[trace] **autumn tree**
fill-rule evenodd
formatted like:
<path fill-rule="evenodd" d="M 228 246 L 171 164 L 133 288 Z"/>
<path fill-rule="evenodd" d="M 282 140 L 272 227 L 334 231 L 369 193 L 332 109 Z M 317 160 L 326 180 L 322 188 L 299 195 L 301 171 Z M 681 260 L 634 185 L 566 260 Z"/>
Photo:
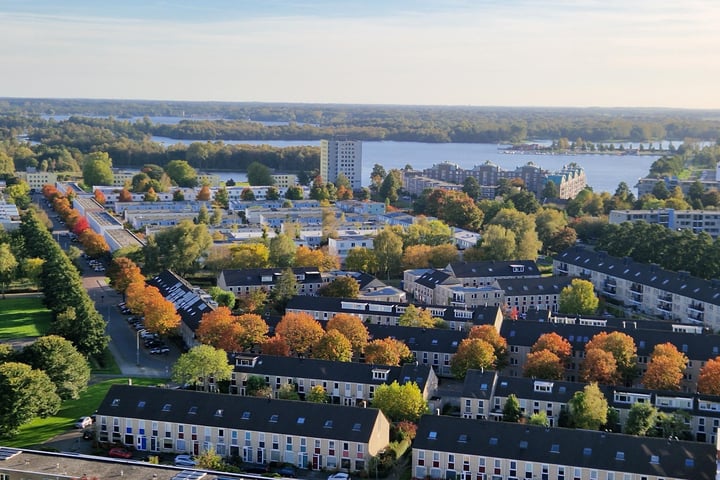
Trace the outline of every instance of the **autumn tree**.
<path fill-rule="evenodd" d="M 208 185 L 203 185 L 198 192 L 196 198 L 196 200 L 201 201 L 208 201 L 211 199 L 212 193 Z"/>
<path fill-rule="evenodd" d="M 346 298 L 357 298 L 360 292 L 358 281 L 354 278 L 350 276 L 338 276 L 330 282 L 322 286 L 317 292 L 318 295 L 327 297 Z"/>
<path fill-rule="evenodd" d="M 678 351 L 676 347 L 671 343 L 668 342 L 663 344 L 659 344 L 655 346 L 650 358 L 646 371 L 642 378 L 642 382 L 645 388 L 656 390 L 679 390 L 688 359 L 686 355 Z"/>
<path fill-rule="evenodd" d="M 374 339 L 365 346 L 365 359 L 366 363 L 393 366 L 398 366 L 403 362 L 410 360 L 412 357 L 412 353 L 408 347 L 402 342 L 394 338 L 388 338 Z"/>
<path fill-rule="evenodd" d="M 141 315 L 145 310 L 145 288 L 146 286 L 144 281 L 138 280 L 128 284 L 126 291 L 126 307 L 131 310 L 133 314 Z"/>
<path fill-rule="evenodd" d="M 172 331 L 176 331 L 179 327 L 181 322 L 181 318 L 177 312 L 175 305 L 170 301 L 164 298 L 157 288 L 153 286 L 149 286 L 145 288 L 144 320 L 145 326 L 149 331 L 160 334 L 165 334 Z"/>
<path fill-rule="evenodd" d="M 173 367 L 172 376 L 173 381 L 180 384 L 191 383 L 195 385 L 201 384 L 204 390 L 208 389 L 208 379 L 213 378 L 215 383 L 231 379 L 233 368 L 228 362 L 227 355 L 225 351 L 221 349 L 217 349 L 209 345 L 200 345 L 190 349 L 187 353 L 181 354 Z"/>
<path fill-rule="evenodd" d="M 350 362 L 352 359 L 352 346 L 350 342 L 342 333 L 337 330 L 329 330 L 324 334 L 312 348 L 312 354 L 313 358 L 327 360 L 343 362 Z"/>
<path fill-rule="evenodd" d="M 632 337 L 624 333 L 615 331 L 610 333 L 604 332 L 595 335 L 586 345 L 586 352 L 594 348 L 599 348 L 612 354 L 617 364 L 618 371 L 624 379 L 631 379 L 636 376 L 637 354 L 637 348 Z"/>
<path fill-rule="evenodd" d="M 232 261 L 232 268 L 244 269 L 257 268 L 265 268 L 269 266 L 269 249 L 265 244 L 257 242 L 251 242 L 249 243 L 243 243 L 231 246 L 230 249 Z"/>
<path fill-rule="evenodd" d="M 241 350 L 237 340 L 237 331 L 239 328 L 235 318 L 227 307 L 220 307 L 215 310 L 207 312 L 203 314 L 196 332 L 198 339 L 201 343 L 225 350 L 227 352 L 236 352 Z"/>
<path fill-rule="evenodd" d="M 507 340 L 501 336 L 496 328 L 491 325 L 476 325 L 471 328 L 467 338 L 476 338 L 484 340 L 493 346 L 494 352 L 496 359 L 495 364 L 495 368 L 499 370 L 507 366 L 508 358 Z"/>
<path fill-rule="evenodd" d="M 531 348 L 531 352 L 537 352 L 543 350 L 548 350 L 554 354 L 563 362 L 569 359 L 572 354 L 572 345 L 563 337 L 554 332 L 550 332 L 541 335 Z"/>
<path fill-rule="evenodd" d="M 336 330 L 345 336 L 350 341 L 353 352 L 363 352 L 368 342 L 369 333 L 367 328 L 359 317 L 350 314 L 342 313 L 337 313 L 329 320 L 326 326 L 326 331 Z"/>
<path fill-rule="evenodd" d="M 429 328 L 433 328 L 436 322 L 431 313 L 428 309 L 420 308 L 412 304 L 409 304 L 403 313 L 398 317 L 398 325 L 403 326 Z"/>
<path fill-rule="evenodd" d="M 350 249 L 345 260 L 345 266 L 348 271 L 352 271 L 365 272 L 373 274 L 377 273 L 379 269 L 379 264 L 377 258 L 372 250 L 362 247 L 355 247 Z"/>
<path fill-rule="evenodd" d="M 276 335 L 280 335 L 285 340 L 291 351 L 301 355 L 306 355 L 312 348 L 323 336 L 325 332 L 320 324 L 310 314 L 303 312 L 288 312 L 282 318 L 275 328 Z"/>
<path fill-rule="evenodd" d="M 580 377 L 583 382 L 594 382 L 611 385 L 616 384 L 620 381 L 620 375 L 615 358 L 611 352 L 598 348 L 586 349 L 585 358 L 582 363 L 580 371 Z"/>
<path fill-rule="evenodd" d="M 88 256 L 95 258 L 101 257 L 109 252 L 110 248 L 105 239 L 102 235 L 96 233 L 90 229 L 86 229 L 78 236 L 79 240 Z"/>
<path fill-rule="evenodd" d="M 424 414 L 428 411 L 427 403 L 423 397 L 420 389 L 416 383 L 412 382 L 407 382 L 401 385 L 396 380 L 389 384 L 384 384 L 377 386 L 372 402 L 372 406 L 381 410 L 391 421 L 396 422 L 405 420 L 415 422 Z"/>
<path fill-rule="evenodd" d="M 595 295 L 593 285 L 591 281 L 580 279 L 573 279 L 570 285 L 565 287 L 561 292 L 559 298 L 559 312 L 567 314 L 591 315 L 596 312 L 599 304 L 599 298 Z"/>
<path fill-rule="evenodd" d="M 144 277 L 139 267 L 130 259 L 126 257 L 119 257 L 114 258 L 108 270 L 108 275 L 110 279 L 111 285 L 114 289 L 124 295 L 128 287 L 132 283 L 137 282 L 141 283 L 144 282 Z"/>
<path fill-rule="evenodd" d="M 248 313 L 237 316 L 236 321 L 239 328 L 237 332 L 237 342 L 242 349 L 248 350 L 255 345 L 263 343 L 267 337 L 269 330 L 267 323 L 259 315 Z"/>
<path fill-rule="evenodd" d="M 320 272 L 335 270 L 339 269 L 340 265 L 339 257 L 331 255 L 322 249 L 314 249 L 304 246 L 299 246 L 295 253 L 294 267 L 316 267 Z"/>
<path fill-rule="evenodd" d="M 575 393 L 568 403 L 571 421 L 576 428 L 592 430 L 597 430 L 607 422 L 608 403 L 596 382 L 585 386 L 583 390 Z"/>
<path fill-rule="evenodd" d="M 493 346 L 486 341 L 478 338 L 467 338 L 462 340 L 455 354 L 452 358 L 450 364 L 450 369 L 453 376 L 460 379 L 464 378 L 469 369 L 492 368 L 497 359 L 495 355 Z"/>
<path fill-rule="evenodd" d="M 564 376 L 564 366 L 562 360 L 552 351 L 543 349 L 528 354 L 526 360 L 524 367 L 524 377 L 537 378 L 549 380 L 562 380 Z"/>
<path fill-rule="evenodd" d="M 413 269 L 428 268 L 430 265 L 430 260 L 432 249 L 432 247 L 428 245 L 411 245 L 406 248 L 402 257 L 402 266 L 406 269 Z"/>
<path fill-rule="evenodd" d="M 265 355 L 269 355 L 282 356 L 286 357 L 290 355 L 290 348 L 287 343 L 282 337 L 278 335 L 273 336 L 268 338 L 263 341 L 260 348 L 261 352 Z"/>
<path fill-rule="evenodd" d="M 711 395 L 720 395 L 720 357 L 716 357 L 715 359 L 709 359 L 700 371 L 697 388 L 699 393 Z"/>

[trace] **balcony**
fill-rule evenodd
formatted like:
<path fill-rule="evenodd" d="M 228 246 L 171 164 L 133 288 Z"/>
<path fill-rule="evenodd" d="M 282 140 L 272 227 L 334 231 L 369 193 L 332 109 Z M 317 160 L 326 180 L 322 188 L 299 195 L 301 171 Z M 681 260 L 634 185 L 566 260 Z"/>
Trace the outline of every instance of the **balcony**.
<path fill-rule="evenodd" d="M 643 286 L 642 285 L 633 283 L 630 287 L 630 291 L 633 292 L 637 293 L 642 294 L 643 290 Z"/>
<path fill-rule="evenodd" d="M 704 312 L 704 305 L 700 303 L 691 303 L 688 307 L 688 313 L 700 313 L 700 314 Z"/>
<path fill-rule="evenodd" d="M 642 292 L 639 292 L 631 291 L 631 294 L 629 300 L 633 303 L 639 304 L 643 303 L 643 296 Z"/>
<path fill-rule="evenodd" d="M 662 303 L 666 303 L 671 304 L 673 300 L 672 301 L 672 296 L 671 294 L 667 294 L 665 295 L 660 295 L 658 296 L 658 300 Z"/>
<path fill-rule="evenodd" d="M 607 285 L 606 283 L 603 287 L 602 292 L 603 294 L 611 296 L 615 296 L 617 293 L 617 286 L 615 285 Z"/>
<path fill-rule="evenodd" d="M 699 324 L 703 324 L 704 322 L 704 313 L 702 312 L 689 312 L 687 318 L 690 323 Z"/>
<path fill-rule="evenodd" d="M 672 305 L 664 302 L 660 302 L 657 306 L 657 310 L 662 311 L 660 312 L 671 313 L 672 311 Z"/>
<path fill-rule="evenodd" d="M 561 274 L 565 274 L 566 276 L 569 272 L 567 263 L 559 263 L 557 266 L 557 271 Z"/>

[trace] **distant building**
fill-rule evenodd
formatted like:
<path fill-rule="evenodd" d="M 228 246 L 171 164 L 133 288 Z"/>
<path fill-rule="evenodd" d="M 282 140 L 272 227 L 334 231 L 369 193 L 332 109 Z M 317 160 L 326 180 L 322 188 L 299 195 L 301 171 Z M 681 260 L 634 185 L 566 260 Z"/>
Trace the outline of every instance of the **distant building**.
<path fill-rule="evenodd" d="M 690 230 L 695 233 L 705 232 L 713 238 L 720 236 L 720 211 L 712 210 L 677 210 L 670 208 L 662 208 L 664 209 L 638 210 L 612 210 L 609 215 L 609 224 L 619 224 L 626 222 L 644 221 L 651 224 L 658 224 L 663 226 L 672 230 Z"/>
<path fill-rule="evenodd" d="M 328 250 L 330 255 L 335 255 L 339 257 L 343 262 L 352 248 L 364 248 L 372 250 L 374 245 L 374 239 L 370 236 L 358 235 L 360 236 L 349 236 L 336 239 L 332 237 L 328 239 Z"/>
<path fill-rule="evenodd" d="M 47 184 L 54 185 L 57 181 L 57 173 L 53 172 L 39 171 L 35 168 L 29 167 L 23 172 L 15 172 L 14 176 L 26 182 L 31 189 L 40 190 Z"/>
<path fill-rule="evenodd" d="M 334 183 L 340 173 L 344 174 L 348 179 L 353 190 L 362 188 L 362 142 L 354 140 L 321 140 L 321 144 L 320 175 L 324 182 L 330 182 Z"/>

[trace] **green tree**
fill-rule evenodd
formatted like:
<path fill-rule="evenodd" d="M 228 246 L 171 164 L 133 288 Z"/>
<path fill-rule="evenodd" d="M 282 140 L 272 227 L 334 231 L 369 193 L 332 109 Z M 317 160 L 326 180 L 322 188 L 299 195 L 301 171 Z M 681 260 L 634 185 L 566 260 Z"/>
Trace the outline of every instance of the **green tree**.
<path fill-rule="evenodd" d="M 561 292 L 559 298 L 559 312 L 566 314 L 571 314 L 590 315 L 596 313 L 599 303 L 599 299 L 595 294 L 592 282 L 581 279 L 573 279 L 570 285 L 565 287 Z"/>
<path fill-rule="evenodd" d="M 85 184 L 89 186 L 102 185 L 112 185 L 113 179 L 112 166 L 112 162 L 109 156 L 106 152 L 94 152 L 87 155 L 86 156 L 83 163 L 83 180 Z"/>
<path fill-rule="evenodd" d="M 287 189 L 285 194 L 285 198 L 289 200 L 300 200 L 304 198 L 304 193 L 302 187 L 298 185 L 292 186 Z"/>
<path fill-rule="evenodd" d="M 359 294 L 359 285 L 355 278 L 348 276 L 341 276 L 336 278 L 324 285 L 318 290 L 317 294 L 321 296 L 345 298 L 356 298 Z"/>
<path fill-rule="evenodd" d="M 485 230 L 480 245 L 480 253 L 483 259 L 488 260 L 509 260 L 515 258 L 516 240 L 515 235 L 511 230 L 499 225 L 489 225 Z"/>
<path fill-rule="evenodd" d="M 552 181 L 548 180 L 545 184 L 542 191 L 542 199 L 555 199 L 559 197 L 559 189 L 556 183 Z"/>
<path fill-rule="evenodd" d="M 71 342 L 59 336 L 50 335 L 38 339 L 33 343 L 24 348 L 20 356 L 20 360 L 35 369 L 44 371 L 56 387 L 56 392 L 62 400 L 79 398 L 80 394 L 87 388 L 90 377 L 90 368 L 84 356 L 78 352 Z"/>
<path fill-rule="evenodd" d="M 222 223 L 223 214 L 221 209 L 215 206 L 209 220 L 210 225 L 215 226 L 220 226 Z"/>
<path fill-rule="evenodd" d="M 378 193 L 379 196 L 382 201 L 388 201 L 392 203 L 396 202 L 398 198 L 398 191 L 402 186 L 402 173 L 396 169 L 391 169 L 387 175 L 384 178 L 379 188 Z"/>
<path fill-rule="evenodd" d="M 171 160 L 164 168 L 165 173 L 169 176 L 172 181 L 180 187 L 193 188 L 198 185 L 198 179 L 196 170 L 185 160 Z"/>
<path fill-rule="evenodd" d="M 227 354 L 224 350 L 215 348 L 208 345 L 200 345 L 190 349 L 187 353 L 181 354 L 177 361 L 173 367 L 172 376 L 173 381 L 180 384 L 191 383 L 195 385 L 202 384 L 204 392 L 209 389 L 208 381 L 211 376 L 216 384 L 223 381 L 230 380 L 234 368 L 228 363 Z"/>
<path fill-rule="evenodd" d="M 229 195 L 227 190 L 225 186 L 222 186 L 215 192 L 214 201 L 219 207 L 226 209 L 229 207 Z"/>
<path fill-rule="evenodd" d="M 201 205 L 195 223 L 200 224 L 208 225 L 210 223 L 210 219 L 208 210 L 206 206 L 205 205 Z"/>
<path fill-rule="evenodd" d="M 389 280 L 391 274 L 397 273 L 401 264 L 403 249 L 402 238 L 387 226 L 377 234 L 374 240 L 374 245 L 373 249 L 378 263 L 378 270 L 386 275 Z"/>
<path fill-rule="evenodd" d="M 433 328 L 435 325 L 435 321 L 429 309 L 419 308 L 412 304 L 409 304 L 398 319 L 398 325 L 403 326 L 429 328 Z"/>
<path fill-rule="evenodd" d="M 284 384 L 278 389 L 277 394 L 278 398 L 285 400 L 300 400 L 300 396 L 296 389 L 296 385 L 292 384 Z"/>
<path fill-rule="evenodd" d="M 148 271 L 157 272 L 166 269 L 170 269 L 181 275 L 185 275 L 197 271 L 200 266 L 200 260 L 207 252 L 212 243 L 212 238 L 205 224 L 194 225 L 190 220 L 184 220 L 178 226 L 166 228 L 149 237 L 145 252 L 145 267 Z"/>
<path fill-rule="evenodd" d="M 2 293 L 2 297 L 5 298 L 5 292 L 8 285 L 16 276 L 18 263 L 10 248 L 9 244 L 0 243 L 0 289 Z"/>
<path fill-rule="evenodd" d="M 12 436 L 20 426 L 36 417 L 45 417 L 55 414 L 60 408 L 61 400 L 55 390 L 55 386 L 45 373 L 22 363 L 12 362 L 0 363 L 0 438 L 7 438 Z"/>
<path fill-rule="evenodd" d="M 292 238 L 284 234 L 279 234 L 270 240 L 269 249 L 269 264 L 275 267 L 291 267 L 294 263 L 297 247 Z"/>
<path fill-rule="evenodd" d="M 522 418 L 522 413 L 520 405 L 516 395 L 514 394 L 510 394 L 507 399 L 503 407 L 503 421 L 507 422 L 516 423 Z"/>
<path fill-rule="evenodd" d="M 608 403 L 596 382 L 585 386 L 583 390 L 575 393 L 568 403 L 571 420 L 576 428 L 592 430 L 596 430 L 607 423 Z"/>
<path fill-rule="evenodd" d="M 648 403 L 635 402 L 630 408 L 625 426 L 624 433 L 631 435 L 645 436 L 655 425 L 658 415 L 658 411 L 652 404 Z"/>
<path fill-rule="evenodd" d="M 373 250 L 362 247 L 355 247 L 350 249 L 345 260 L 345 265 L 347 270 L 350 271 L 365 272 L 373 274 L 377 273 L 379 268 L 377 258 Z"/>
<path fill-rule="evenodd" d="M 267 186 L 274 185 L 274 180 L 271 171 L 267 166 L 257 162 L 253 162 L 247 166 L 247 171 L 248 183 L 252 186 Z"/>
<path fill-rule="evenodd" d="M 223 290 L 221 287 L 213 286 L 208 289 L 208 294 L 221 306 L 225 306 L 232 310 L 234 307 L 236 299 L 234 292 Z"/>
<path fill-rule="evenodd" d="M 272 388 L 267 384 L 262 376 L 252 375 L 247 378 L 246 383 L 245 392 L 246 396 L 261 397 L 266 397 L 271 398 L 272 394 Z"/>
<path fill-rule="evenodd" d="M 691 440 L 691 436 L 690 427 L 692 420 L 690 413 L 680 410 L 669 413 L 659 411 L 653 436 L 659 436 L 663 438 L 670 438 L 686 440 Z"/>
<path fill-rule="evenodd" d="M 550 427 L 550 422 L 545 411 L 542 410 L 537 413 L 532 414 L 528 419 L 528 424 L 533 425 L 544 427 Z"/>
<path fill-rule="evenodd" d="M 389 384 L 379 385 L 376 389 L 372 402 L 372 406 L 379 409 L 393 422 L 405 421 L 415 422 L 419 420 L 420 416 L 428 412 L 428 406 L 422 395 L 421 390 L 415 382 L 407 382 L 401 385 L 396 380 Z"/>
<path fill-rule="evenodd" d="M 481 187 L 479 183 L 475 177 L 469 176 L 464 180 L 462 191 L 468 195 L 468 196 L 474 200 L 480 199 L 481 191 Z"/>
<path fill-rule="evenodd" d="M 279 277 L 275 284 L 275 285 L 270 294 L 270 297 L 274 307 L 277 312 L 283 312 L 287 303 L 293 296 L 297 294 L 297 281 L 294 273 L 291 268 L 286 268 Z"/>
<path fill-rule="evenodd" d="M 328 403 L 329 399 L 328 395 L 322 385 L 316 385 L 310 388 L 310 392 L 306 396 L 306 400 L 310 402 L 317 403 Z"/>

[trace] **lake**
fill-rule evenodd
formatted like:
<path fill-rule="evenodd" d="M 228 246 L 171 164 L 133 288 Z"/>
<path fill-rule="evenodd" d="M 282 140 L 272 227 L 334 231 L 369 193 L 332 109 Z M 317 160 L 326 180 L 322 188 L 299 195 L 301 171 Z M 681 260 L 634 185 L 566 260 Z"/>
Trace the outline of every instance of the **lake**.
<path fill-rule="evenodd" d="M 606 155 L 596 154 L 566 155 L 506 154 L 499 150 L 507 145 L 485 144 L 398 142 L 367 141 L 363 143 L 363 185 L 367 186 L 370 182 L 369 176 L 374 164 L 382 164 L 386 170 L 393 168 L 403 169 L 408 163 L 415 169 L 423 169 L 444 161 L 458 164 L 463 168 L 469 169 L 488 160 L 506 170 L 513 170 L 517 167 L 532 162 L 544 169 L 554 171 L 573 161 L 583 167 L 586 173 L 588 184 L 597 192 L 605 191 L 614 193 L 619 183 L 624 181 L 633 189 L 639 178 L 646 176 L 652 164 L 659 156 Z M 250 144 L 255 145 L 266 144 L 278 147 L 310 145 L 319 147 L 319 141 L 224 141 L 228 144 Z M 152 137 L 153 141 L 168 145 L 179 143 L 190 144 L 194 140 L 179 140 L 162 137 Z M 222 179 L 232 178 L 238 182 L 246 178 L 245 172 L 220 172 Z"/>

